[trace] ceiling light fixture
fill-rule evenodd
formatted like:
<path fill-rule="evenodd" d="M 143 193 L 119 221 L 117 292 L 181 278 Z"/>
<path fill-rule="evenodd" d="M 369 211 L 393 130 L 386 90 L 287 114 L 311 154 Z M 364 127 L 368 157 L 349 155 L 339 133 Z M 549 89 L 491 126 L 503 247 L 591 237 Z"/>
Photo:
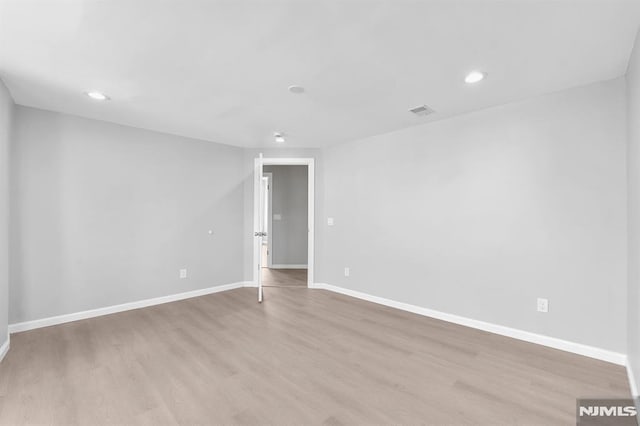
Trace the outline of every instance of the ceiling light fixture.
<path fill-rule="evenodd" d="M 275 132 L 274 135 L 275 142 L 280 143 L 284 143 L 285 141 L 285 139 L 283 135 L 279 132 Z"/>
<path fill-rule="evenodd" d="M 86 92 L 86 95 L 92 99 L 100 101 L 105 101 L 110 99 L 108 96 L 101 92 L 97 91 L 88 91 L 90 92 Z"/>
<path fill-rule="evenodd" d="M 482 80 L 486 77 L 486 73 L 479 71 L 470 71 L 465 78 L 465 83 L 469 84 L 473 84 L 478 82 Z"/>
<path fill-rule="evenodd" d="M 304 87 L 296 85 L 292 85 L 288 87 L 289 92 L 293 93 L 294 94 L 301 94 L 305 92 L 305 91 Z"/>

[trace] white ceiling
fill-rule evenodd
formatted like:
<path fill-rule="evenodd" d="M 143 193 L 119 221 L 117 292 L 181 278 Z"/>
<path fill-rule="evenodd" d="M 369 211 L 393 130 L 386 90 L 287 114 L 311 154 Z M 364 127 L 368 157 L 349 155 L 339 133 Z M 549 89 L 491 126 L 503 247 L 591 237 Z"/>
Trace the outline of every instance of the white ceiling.
<path fill-rule="evenodd" d="M 372 0 L 101 0 L 0 0 L 0 75 L 19 104 L 240 146 L 273 146 L 273 131 L 284 131 L 287 146 L 315 147 L 387 132 L 432 120 L 557 90 L 624 75 L 640 17 L 638 1 L 620 0 L 442 0 L 438 1 Z M 463 84 L 464 75 L 473 68 L 488 71 L 488 78 L 474 87 Z M 430 118 L 413 117 L 406 109 L 425 103 L 438 112 Z M 102 90 L 113 99 L 101 104 L 82 95 L 89 89 Z M 306 87 L 304 95 L 291 95 L 286 88 L 293 83 Z"/>

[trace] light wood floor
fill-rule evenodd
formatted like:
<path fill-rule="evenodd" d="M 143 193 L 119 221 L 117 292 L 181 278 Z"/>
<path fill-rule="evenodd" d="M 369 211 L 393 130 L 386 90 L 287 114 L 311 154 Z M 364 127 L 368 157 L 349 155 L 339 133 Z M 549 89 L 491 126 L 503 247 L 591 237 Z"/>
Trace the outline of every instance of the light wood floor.
<path fill-rule="evenodd" d="M 575 397 L 629 397 L 625 370 L 619 366 L 411 314 L 321 290 L 265 288 L 265 303 L 255 302 L 255 289 L 246 288 L 12 335 L 10 352 L 0 366 L 0 424 L 42 423 L 51 424 L 330 424 L 574 424 Z"/>
<path fill-rule="evenodd" d="M 290 287 L 307 288 L 307 269 L 278 269 L 262 268 L 262 278 L 264 286 L 273 286 Z"/>

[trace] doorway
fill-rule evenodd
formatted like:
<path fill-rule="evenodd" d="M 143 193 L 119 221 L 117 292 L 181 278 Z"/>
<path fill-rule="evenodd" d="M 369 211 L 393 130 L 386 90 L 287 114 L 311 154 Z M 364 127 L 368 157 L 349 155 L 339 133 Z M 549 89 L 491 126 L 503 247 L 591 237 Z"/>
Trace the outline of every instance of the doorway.
<path fill-rule="evenodd" d="M 307 287 L 308 213 L 308 165 L 264 165 L 262 178 L 264 195 L 263 217 L 266 234 L 263 238 L 261 250 L 262 254 L 262 281 L 264 287 L 292 287 L 302 288 Z"/>
<path fill-rule="evenodd" d="M 254 212 L 255 235 L 254 244 L 254 281 L 258 288 L 258 300 L 262 301 L 262 286 L 307 288 L 313 283 L 314 241 L 314 160 L 310 158 L 264 158 L 260 157 L 255 159 Z"/>

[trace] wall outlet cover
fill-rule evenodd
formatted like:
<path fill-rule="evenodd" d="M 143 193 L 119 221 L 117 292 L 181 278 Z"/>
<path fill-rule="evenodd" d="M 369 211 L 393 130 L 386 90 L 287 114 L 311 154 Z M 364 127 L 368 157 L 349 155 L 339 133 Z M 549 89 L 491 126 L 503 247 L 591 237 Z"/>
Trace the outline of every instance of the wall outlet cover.
<path fill-rule="evenodd" d="M 549 306 L 549 304 L 548 299 L 544 298 L 538 298 L 537 301 L 537 311 L 540 312 L 544 312 L 544 313 L 548 312 Z"/>
<path fill-rule="evenodd" d="M 187 269 L 180 269 L 179 271 L 179 275 L 180 279 L 184 279 L 187 278 Z"/>

